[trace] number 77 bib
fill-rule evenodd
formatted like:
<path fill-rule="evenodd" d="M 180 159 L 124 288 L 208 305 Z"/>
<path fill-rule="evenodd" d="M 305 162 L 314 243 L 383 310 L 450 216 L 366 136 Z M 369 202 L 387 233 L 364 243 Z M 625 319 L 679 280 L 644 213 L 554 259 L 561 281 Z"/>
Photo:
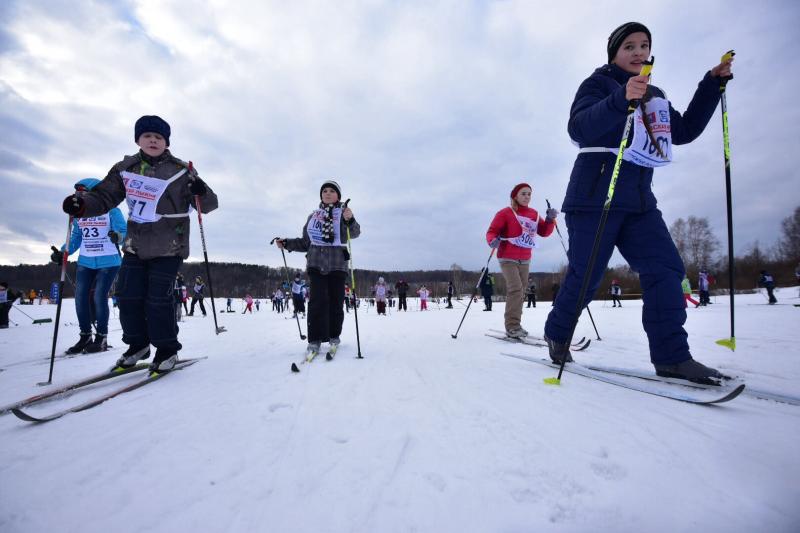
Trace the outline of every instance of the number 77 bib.
<path fill-rule="evenodd" d="M 120 172 L 126 191 L 126 199 L 129 210 L 129 219 L 139 223 L 150 223 L 158 221 L 163 215 L 156 213 L 157 204 L 169 185 L 188 171 L 183 169 L 168 180 L 149 177 L 125 171 Z"/>

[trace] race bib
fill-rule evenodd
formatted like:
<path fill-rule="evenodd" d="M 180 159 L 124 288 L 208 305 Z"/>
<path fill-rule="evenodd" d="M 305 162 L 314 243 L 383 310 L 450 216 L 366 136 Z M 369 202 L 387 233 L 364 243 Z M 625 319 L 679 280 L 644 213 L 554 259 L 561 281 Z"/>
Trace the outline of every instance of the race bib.
<path fill-rule="evenodd" d="M 631 144 L 624 150 L 623 160 L 645 167 L 659 167 L 669 164 L 672 160 L 672 152 L 671 129 L 669 109 L 669 103 L 665 98 L 654 97 L 645 106 L 648 120 L 654 137 L 665 157 L 662 158 L 647 132 L 644 122 L 641 107 L 637 107 L 634 113 L 633 122 L 634 135 Z"/>
<path fill-rule="evenodd" d="M 307 226 L 307 231 L 312 245 L 319 246 L 342 246 L 340 235 L 341 229 L 341 222 L 342 208 L 333 208 L 333 220 L 334 238 L 333 242 L 326 242 L 323 237 L 323 227 L 327 212 L 323 209 L 319 209 L 313 212 Z"/>
<path fill-rule="evenodd" d="M 80 256 L 93 257 L 113 255 L 118 255 L 117 247 L 108 239 L 108 233 L 110 229 L 110 216 L 106 214 L 96 217 L 80 218 L 76 221 L 81 234 Z"/>
<path fill-rule="evenodd" d="M 513 238 L 503 238 L 502 240 L 507 241 L 516 246 L 523 248 L 531 249 L 536 246 L 535 239 L 538 226 L 538 220 L 533 220 L 530 218 L 521 216 L 515 213 L 515 215 L 522 229 L 522 234 Z"/>
<path fill-rule="evenodd" d="M 125 171 L 120 172 L 126 191 L 126 198 L 129 210 L 129 219 L 139 223 L 150 223 L 158 221 L 163 216 L 155 212 L 160 199 L 169 185 L 188 171 L 183 169 L 168 180 L 149 177 Z"/>

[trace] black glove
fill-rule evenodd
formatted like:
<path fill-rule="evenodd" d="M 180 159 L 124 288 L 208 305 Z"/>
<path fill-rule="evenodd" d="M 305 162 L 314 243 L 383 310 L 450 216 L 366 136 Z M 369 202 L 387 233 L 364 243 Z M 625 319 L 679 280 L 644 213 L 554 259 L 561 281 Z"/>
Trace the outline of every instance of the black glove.
<path fill-rule="evenodd" d="M 85 210 L 85 201 L 77 195 L 70 195 L 63 200 L 62 207 L 63 211 L 68 214 L 74 217 L 80 217 Z"/>
<path fill-rule="evenodd" d="M 120 244 L 122 240 L 122 236 L 118 233 L 112 230 L 110 230 L 107 235 L 110 241 L 115 244 Z"/>
<path fill-rule="evenodd" d="M 63 257 L 63 252 L 59 250 L 54 246 L 51 246 L 52 253 L 50 257 L 51 262 L 52 262 L 57 265 L 61 266 Z"/>
<path fill-rule="evenodd" d="M 201 196 L 206 194 L 207 188 L 205 184 L 202 180 L 198 179 L 192 179 L 189 184 L 189 189 L 192 195 Z"/>

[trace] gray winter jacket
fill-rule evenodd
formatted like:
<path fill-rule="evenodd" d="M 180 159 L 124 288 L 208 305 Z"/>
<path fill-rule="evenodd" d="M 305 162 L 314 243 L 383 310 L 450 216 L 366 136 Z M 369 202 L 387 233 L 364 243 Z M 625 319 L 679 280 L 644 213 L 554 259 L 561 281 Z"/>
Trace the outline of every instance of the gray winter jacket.
<path fill-rule="evenodd" d="M 307 269 L 317 269 L 323 274 L 327 274 L 333 271 L 348 271 L 348 264 L 349 256 L 346 249 L 347 239 L 347 229 L 349 229 L 351 239 L 357 238 L 360 234 L 360 226 L 354 217 L 347 221 L 342 217 L 340 225 L 340 238 L 343 246 L 339 247 L 333 246 L 320 246 L 312 245 L 308 233 L 308 224 L 311 219 L 313 212 L 309 216 L 303 230 L 301 238 L 287 239 L 283 240 L 285 248 L 289 251 L 306 251 Z"/>
<path fill-rule="evenodd" d="M 192 168 L 168 186 L 156 207 L 156 213 L 162 215 L 186 215 L 175 217 L 163 217 L 155 222 L 147 223 L 137 223 L 129 218 L 127 224 L 127 234 L 122 246 L 123 252 L 135 254 L 144 260 L 160 257 L 178 256 L 185 259 L 189 256 L 189 239 L 191 220 L 189 214 L 189 206 L 194 207 L 194 198 L 189 189 L 189 184 L 192 179 L 201 180 Z M 120 172 L 126 171 L 163 180 L 168 180 L 183 169 L 188 169 L 188 164 L 176 158 L 167 150 L 157 158 L 150 158 L 141 152 L 127 157 L 113 166 L 107 175 L 96 187 L 82 195 L 85 202 L 85 217 L 98 216 L 104 214 L 126 199 L 126 190 Z M 218 200 L 216 194 L 207 186 L 207 192 L 200 197 L 202 212 L 207 213 L 218 208 Z"/>

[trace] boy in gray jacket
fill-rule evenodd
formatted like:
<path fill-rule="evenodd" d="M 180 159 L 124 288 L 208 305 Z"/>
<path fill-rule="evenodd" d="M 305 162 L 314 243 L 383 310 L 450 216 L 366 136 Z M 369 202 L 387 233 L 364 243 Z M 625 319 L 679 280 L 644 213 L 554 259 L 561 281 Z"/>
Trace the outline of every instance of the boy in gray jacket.
<path fill-rule="evenodd" d="M 177 340 L 178 329 L 171 289 L 179 268 L 189 254 L 190 209 L 194 204 L 195 197 L 199 197 L 203 214 L 218 208 L 217 196 L 199 177 L 193 166 L 174 157 L 168 149 L 171 130 L 169 124 L 158 116 L 144 116 L 136 121 L 134 139 L 140 150 L 137 154 L 128 156 L 113 166 L 105 178 L 91 191 L 74 193 L 63 200 L 63 211 L 74 217 L 100 216 L 126 199 L 129 210 L 126 238 L 121 245 L 124 254 L 116 285 L 124 342 L 130 346 L 116 363 L 112 371 L 128 368 L 150 356 L 150 343 L 157 348 L 151 367 L 152 373 L 166 372 L 174 368 L 181 345 Z"/>

